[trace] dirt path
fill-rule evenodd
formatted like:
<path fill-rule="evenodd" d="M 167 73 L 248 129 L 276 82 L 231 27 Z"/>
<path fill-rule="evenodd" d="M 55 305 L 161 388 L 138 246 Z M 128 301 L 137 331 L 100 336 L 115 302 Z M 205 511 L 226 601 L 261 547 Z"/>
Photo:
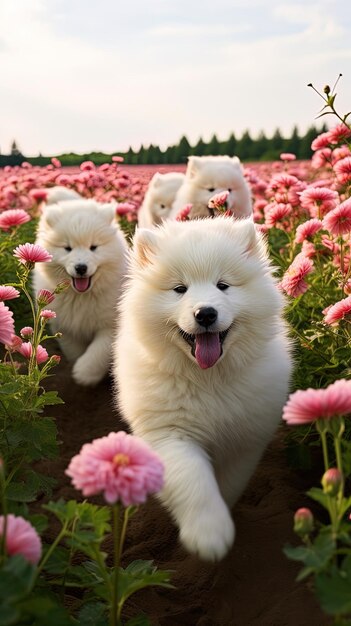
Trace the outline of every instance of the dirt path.
<path fill-rule="evenodd" d="M 130 616 L 141 610 L 148 614 L 154 626 L 324 626 L 331 623 L 320 611 L 311 591 L 305 585 L 294 583 L 298 568 L 284 557 L 282 550 L 283 544 L 297 542 L 291 529 L 293 514 L 296 508 L 309 504 L 303 492 L 310 486 L 309 477 L 304 478 L 286 467 L 281 430 L 263 458 L 245 494 L 235 508 L 233 515 L 237 526 L 237 539 L 229 555 L 219 564 L 209 565 L 186 553 L 178 542 L 176 529 L 166 511 L 154 499 L 140 509 L 130 523 L 124 556 L 126 564 L 134 558 L 154 559 L 160 567 L 174 570 L 173 580 L 176 590 L 150 589 L 135 595 L 128 609 Z M 71 457 L 78 452 L 82 444 L 112 431 L 126 428 L 113 407 L 110 381 L 106 380 L 94 389 L 85 389 L 75 384 L 70 375 L 70 367 L 63 358 L 54 375 L 47 383 L 48 388 L 57 389 L 66 405 L 53 407 L 51 414 L 56 416 L 62 444 L 60 458 L 47 467 L 49 473 L 57 477 L 59 484 L 53 497 L 80 498 L 63 473 Z"/>

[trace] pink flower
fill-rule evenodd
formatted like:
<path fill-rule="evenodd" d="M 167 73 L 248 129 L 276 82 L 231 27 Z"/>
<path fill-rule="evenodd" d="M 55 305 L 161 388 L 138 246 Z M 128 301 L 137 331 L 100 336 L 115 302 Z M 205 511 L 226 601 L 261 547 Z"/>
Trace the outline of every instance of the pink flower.
<path fill-rule="evenodd" d="M 226 208 L 227 200 L 229 195 L 229 191 L 225 191 L 218 193 L 211 197 L 208 201 L 208 208 L 210 208 L 218 210 L 222 210 Z"/>
<path fill-rule="evenodd" d="M 324 318 L 324 324 L 334 325 L 338 324 L 338 322 L 351 314 L 351 295 L 339 301 L 323 310 Z"/>
<path fill-rule="evenodd" d="M 27 263 L 44 262 L 48 262 L 52 260 L 52 255 L 47 252 L 44 248 L 37 244 L 25 243 L 26 244 L 21 244 L 15 248 L 14 252 L 14 256 L 18 258 L 20 262 L 24 264 Z"/>
<path fill-rule="evenodd" d="M 7 306 L 2 302 L 0 302 L 0 343 L 6 344 L 10 344 L 15 331 L 14 330 L 14 325 L 13 314 Z"/>
<path fill-rule="evenodd" d="M 290 215 L 292 211 L 292 207 L 288 204 L 282 203 L 276 203 L 274 202 L 266 206 L 265 219 L 265 223 L 268 228 L 277 227 L 281 223 L 283 219 Z"/>
<path fill-rule="evenodd" d="M 20 330 L 20 333 L 23 338 L 27 338 L 32 336 L 34 331 L 32 327 L 28 326 L 24 327 Z"/>
<path fill-rule="evenodd" d="M 343 482 L 343 476 L 341 472 L 338 468 L 329 468 L 324 474 L 321 481 L 323 487 L 323 491 L 328 494 L 335 497 L 338 493 Z"/>
<path fill-rule="evenodd" d="M 330 138 L 330 143 L 332 144 L 336 144 L 342 141 L 351 137 L 351 130 L 346 124 L 342 123 L 329 130 L 328 134 Z"/>
<path fill-rule="evenodd" d="M 327 148 L 322 149 L 318 149 L 312 157 L 311 162 L 312 167 L 316 169 L 329 166 L 331 165 L 332 157 L 332 151 L 331 149 L 326 147 Z"/>
<path fill-rule="evenodd" d="M 51 158 L 51 160 L 52 165 L 56 168 L 60 168 L 61 167 L 61 163 L 60 160 L 55 157 Z"/>
<path fill-rule="evenodd" d="M 296 232 L 295 243 L 301 243 L 305 240 L 312 236 L 320 230 L 321 230 L 323 226 L 322 221 L 315 218 L 316 219 L 311 219 L 301 224 L 297 227 Z"/>
<path fill-rule="evenodd" d="M 12 286 L 0 285 L 0 301 L 8 300 L 16 298 L 20 296 L 20 292 Z"/>
<path fill-rule="evenodd" d="M 45 319 L 52 319 L 56 318 L 56 312 L 53 311 L 48 309 L 45 309 L 41 311 L 40 316 Z"/>
<path fill-rule="evenodd" d="M 280 155 L 280 159 L 283 161 L 292 161 L 296 160 L 296 155 L 292 153 L 281 153 Z"/>
<path fill-rule="evenodd" d="M 0 214 L 0 226 L 3 230 L 7 230 L 12 227 L 20 225 L 30 221 L 31 217 L 27 212 L 22 209 L 9 209 Z"/>
<path fill-rule="evenodd" d="M 122 202 L 124 203 L 119 203 L 116 207 L 116 214 L 119 216 L 124 216 L 130 213 L 134 213 L 136 210 L 136 208 L 134 204 L 127 202 Z"/>
<path fill-rule="evenodd" d="M 33 189 L 29 191 L 29 195 L 35 200 L 38 202 L 42 201 L 46 201 L 48 193 L 48 190 L 43 188 L 44 189 Z"/>
<path fill-rule="evenodd" d="M 42 548 L 40 538 L 37 532 L 31 524 L 26 520 L 24 518 L 9 514 L 6 519 L 6 533 L 5 542 L 6 552 L 9 556 L 13 556 L 19 554 L 34 565 L 38 563 L 41 557 Z M 5 524 L 4 516 L 0 516 L 0 535 L 3 536 Z"/>
<path fill-rule="evenodd" d="M 326 215 L 323 220 L 323 227 L 331 233 L 336 236 L 346 234 L 351 232 L 351 197 L 342 203 Z"/>
<path fill-rule="evenodd" d="M 111 504 L 120 501 L 126 506 L 139 504 L 145 502 L 148 495 L 159 491 L 163 485 L 163 465 L 160 459 L 142 439 L 120 431 L 116 433 L 112 432 L 107 436 L 97 439 L 83 446 L 79 454 L 72 458 L 66 473 L 70 477 L 75 488 L 82 490 L 84 496 L 94 495 L 103 492 L 106 501 Z"/>
<path fill-rule="evenodd" d="M 304 279 L 313 269 L 313 263 L 310 259 L 305 257 L 301 252 L 296 257 L 284 275 L 282 280 L 280 286 L 287 294 L 293 297 L 296 297 L 302 294 L 308 289 L 308 285 Z"/>
<path fill-rule="evenodd" d="M 38 291 L 37 296 L 37 302 L 39 306 L 41 306 L 49 304 L 55 299 L 55 294 L 50 291 L 45 289 L 42 289 Z"/>
<path fill-rule="evenodd" d="M 112 160 L 113 162 L 122 163 L 124 160 L 125 159 L 121 156 L 117 156 L 119 155 L 115 156 L 112 156 Z"/>
<path fill-rule="evenodd" d="M 29 360 L 31 357 L 33 348 L 31 342 L 23 342 L 17 349 L 20 354 Z M 36 354 L 36 361 L 38 365 L 48 360 L 49 356 L 47 350 L 38 344 Z"/>
<path fill-rule="evenodd" d="M 314 151 L 320 150 L 324 148 L 327 148 L 331 142 L 330 135 L 330 131 L 319 134 L 312 142 L 311 147 L 311 149 Z"/>
<path fill-rule="evenodd" d="M 81 171 L 88 171 L 95 170 L 95 164 L 91 161 L 85 161 L 81 163 L 80 168 Z"/>
<path fill-rule="evenodd" d="M 330 385 L 324 389 L 312 389 L 300 390 L 290 395 L 288 400 L 283 410 L 283 419 L 290 425 L 301 425 L 313 422 L 319 419 L 330 419 L 337 416 L 342 416 L 351 412 L 351 380 L 341 379 Z"/>
<path fill-rule="evenodd" d="M 176 217 L 176 221 L 187 221 L 190 219 L 189 216 L 190 213 L 193 205 L 191 204 L 186 204 L 183 209 L 180 211 L 179 212 Z"/>
<path fill-rule="evenodd" d="M 294 531 L 300 536 L 304 536 L 309 534 L 313 529 L 314 520 L 312 512 L 307 508 L 300 508 L 295 512 L 294 519 Z"/>
<path fill-rule="evenodd" d="M 301 192 L 300 197 L 301 207 L 308 209 L 312 217 L 320 217 L 324 215 L 335 207 L 339 195 L 336 192 L 324 187 L 317 187 L 311 186 Z"/>
<path fill-rule="evenodd" d="M 345 184 L 351 181 L 351 156 L 349 156 L 337 161 L 334 165 L 334 171 L 336 175 L 337 179 L 341 184 Z"/>

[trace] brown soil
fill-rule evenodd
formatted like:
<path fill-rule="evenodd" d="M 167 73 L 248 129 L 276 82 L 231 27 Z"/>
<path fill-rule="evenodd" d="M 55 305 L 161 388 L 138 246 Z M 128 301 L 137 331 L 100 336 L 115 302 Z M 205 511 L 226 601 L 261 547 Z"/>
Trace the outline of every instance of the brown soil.
<path fill-rule="evenodd" d="M 242 499 L 236 506 L 233 513 L 237 529 L 236 542 L 228 556 L 219 564 L 206 564 L 186 552 L 178 542 L 177 531 L 168 514 L 154 498 L 139 510 L 130 523 L 124 554 L 125 564 L 136 558 L 153 559 L 159 567 L 173 570 L 174 590 L 151 588 L 135 595 L 127 609 L 128 617 L 143 611 L 149 616 L 154 626 L 324 626 L 331 623 L 321 612 L 311 590 L 304 584 L 294 582 L 299 568 L 287 559 L 281 551 L 285 543 L 297 543 L 292 530 L 292 518 L 296 508 L 309 504 L 304 492 L 312 485 L 310 476 L 303 476 L 287 466 L 282 440 L 284 434 L 281 429 L 267 451 Z M 113 406 L 111 380 L 106 380 L 94 389 L 86 389 L 75 384 L 70 376 L 70 367 L 63 358 L 53 377 L 48 380 L 47 388 L 58 389 L 66 405 L 53 407 L 51 414 L 56 416 L 62 445 L 59 459 L 48 466 L 47 471 L 58 478 L 59 484 L 53 497 L 76 498 L 80 496 L 73 489 L 64 473 L 71 457 L 79 451 L 83 443 L 126 427 Z"/>

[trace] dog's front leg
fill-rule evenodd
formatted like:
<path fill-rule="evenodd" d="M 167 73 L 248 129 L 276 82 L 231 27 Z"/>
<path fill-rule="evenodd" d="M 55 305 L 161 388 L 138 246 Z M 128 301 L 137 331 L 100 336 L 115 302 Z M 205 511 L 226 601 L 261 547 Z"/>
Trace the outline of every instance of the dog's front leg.
<path fill-rule="evenodd" d="M 234 540 L 235 528 L 228 509 L 220 493 L 214 474 L 211 462 L 205 452 L 196 442 L 171 435 L 168 430 L 163 439 L 153 436 L 144 437 L 163 460 L 165 467 L 165 485 L 159 496 L 171 513 L 179 527 L 181 541 L 188 550 L 197 554 L 201 558 L 207 560 L 218 560 L 224 557 Z"/>
<path fill-rule="evenodd" d="M 97 332 L 93 340 L 82 355 L 77 360 L 73 368 L 73 379 L 79 384 L 87 386 L 93 386 L 100 382 L 105 377 L 108 372 L 111 360 L 112 344 L 112 329 L 108 328 Z"/>

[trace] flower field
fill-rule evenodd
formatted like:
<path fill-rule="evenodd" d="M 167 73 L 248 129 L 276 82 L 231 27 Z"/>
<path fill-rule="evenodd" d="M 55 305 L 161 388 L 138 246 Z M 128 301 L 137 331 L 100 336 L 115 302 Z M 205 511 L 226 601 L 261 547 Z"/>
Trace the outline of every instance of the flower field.
<path fill-rule="evenodd" d="M 351 131 L 345 119 L 312 141 L 313 159 L 299 163 L 292 154 L 282 154 L 279 162 L 245 164 L 245 175 L 252 189 L 254 221 L 267 239 L 279 287 L 285 294 L 296 366 L 290 396 L 284 408 L 281 426 L 236 510 L 238 537 L 230 555 L 219 564 L 204 564 L 182 550 L 170 517 L 151 496 L 162 488 L 163 464 L 143 442 L 119 432 L 126 427 L 112 408 L 111 381 L 105 380 L 94 389 L 80 387 L 71 380 L 70 366 L 60 352 L 59 334 L 50 334 L 51 302 L 66 285 L 59 283 L 54 292 L 31 290 L 31 271 L 37 262 L 51 263 L 51 254 L 34 243 L 37 220 L 49 189 L 58 185 L 100 202 L 116 202 L 116 220 L 131 239 L 146 188 L 154 172 L 185 171 L 185 166 L 125 166 L 118 158 L 98 167 L 87 161 L 78 168 L 62 168 L 57 158 L 44 169 L 29 164 L 0 170 L 0 342 L 3 346 L 0 367 L 0 626 L 15 624 L 157 625 L 272 626 L 350 624 L 351 615 L 351 524 L 350 520 L 351 430 Z"/>

